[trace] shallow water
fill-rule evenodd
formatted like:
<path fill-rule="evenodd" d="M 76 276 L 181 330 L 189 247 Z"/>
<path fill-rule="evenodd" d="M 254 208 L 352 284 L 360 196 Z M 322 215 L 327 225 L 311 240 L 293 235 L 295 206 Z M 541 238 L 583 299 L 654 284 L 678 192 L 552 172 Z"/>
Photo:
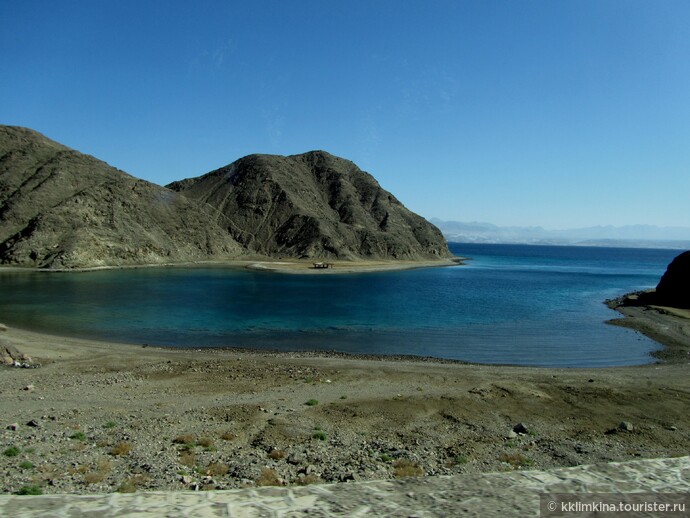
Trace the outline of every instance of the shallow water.
<path fill-rule="evenodd" d="M 371 354 L 407 354 L 448 358 L 475 362 L 568 367 L 626 365 L 652 362 L 650 352 L 660 346 L 638 333 L 602 323 L 618 315 L 604 306 L 603 299 L 654 286 L 678 250 L 656 250 L 506 245 L 450 245 L 455 254 L 472 258 L 467 266 L 392 272 L 339 275 L 291 275 L 224 268 L 151 268 L 74 273 L 4 272 L 0 276 L 0 320 L 11 325 L 54 333 L 128 342 L 187 347 L 229 346 L 293 350 L 327 350 Z"/>

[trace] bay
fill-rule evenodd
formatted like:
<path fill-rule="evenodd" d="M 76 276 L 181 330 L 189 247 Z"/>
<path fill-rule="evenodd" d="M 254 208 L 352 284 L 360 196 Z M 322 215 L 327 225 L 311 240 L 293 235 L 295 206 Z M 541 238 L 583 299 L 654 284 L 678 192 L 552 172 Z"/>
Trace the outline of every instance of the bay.
<path fill-rule="evenodd" d="M 185 347 L 246 347 L 277 350 L 317 350 L 367 354 L 428 356 L 482 363 L 570 367 L 629 365 L 653 362 L 650 352 L 660 345 L 631 330 L 607 325 L 603 322 L 618 315 L 603 304 L 603 300 L 632 291 L 654 287 L 678 250 L 461 244 L 451 244 L 452 252 L 470 259 L 465 266 L 343 275 L 293 275 L 218 267 L 188 268 L 147 268 L 67 273 L 3 271 L 0 276 L 0 320 L 6 324 L 49 333 L 144 344 Z"/>

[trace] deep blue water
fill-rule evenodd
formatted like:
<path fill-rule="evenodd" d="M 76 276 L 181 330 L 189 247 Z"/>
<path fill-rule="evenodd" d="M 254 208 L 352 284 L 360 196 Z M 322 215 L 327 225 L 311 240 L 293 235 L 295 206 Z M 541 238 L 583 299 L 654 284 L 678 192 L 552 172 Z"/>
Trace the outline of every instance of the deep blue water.
<path fill-rule="evenodd" d="M 450 244 L 454 254 L 472 258 L 466 266 L 393 272 L 340 275 L 291 275 L 224 268 L 149 268 L 78 273 L 4 272 L 0 273 L 0 320 L 10 325 L 54 333 L 146 344 L 191 347 L 226 346 L 294 350 L 315 349 L 371 354 L 409 354 L 478 362 L 549 366 L 600 366 L 639 364 L 654 361 L 649 353 L 660 346 L 634 331 L 602 323 L 618 315 L 604 306 L 604 299 L 655 285 L 678 250 Z"/>

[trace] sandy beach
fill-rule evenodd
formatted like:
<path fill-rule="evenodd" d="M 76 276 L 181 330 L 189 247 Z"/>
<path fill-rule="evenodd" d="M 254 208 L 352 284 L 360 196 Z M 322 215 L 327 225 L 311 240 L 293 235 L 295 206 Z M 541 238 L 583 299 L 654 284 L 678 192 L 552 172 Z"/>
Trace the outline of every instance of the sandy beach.
<path fill-rule="evenodd" d="M 0 331 L 0 339 L 30 357 L 36 368 L 0 367 L 1 491 L 9 493 L 36 487 L 45 493 L 207 489 L 384 479 L 397 477 L 544 468 L 633 459 L 689 455 L 690 438 L 687 416 L 690 405 L 689 362 L 690 320 L 662 309 L 625 308 L 624 322 L 667 344 L 657 363 L 633 367 L 590 369 L 556 369 L 477 365 L 421 358 L 380 358 L 310 353 L 280 353 L 234 350 L 186 350 L 145 347 L 45 335 L 12 328 Z"/>

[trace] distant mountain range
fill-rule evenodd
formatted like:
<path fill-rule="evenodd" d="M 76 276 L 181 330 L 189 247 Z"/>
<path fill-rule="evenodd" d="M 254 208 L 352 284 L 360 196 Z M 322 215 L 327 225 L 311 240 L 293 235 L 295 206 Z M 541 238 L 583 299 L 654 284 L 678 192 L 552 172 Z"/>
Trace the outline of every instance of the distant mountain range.
<path fill-rule="evenodd" d="M 660 227 L 649 225 L 631 225 L 619 227 L 611 226 L 603 226 L 558 230 L 548 230 L 541 227 L 523 227 L 515 226 L 503 227 L 483 222 L 468 222 L 448 221 L 432 218 L 431 222 L 440 229 L 448 241 L 470 243 L 491 243 L 557 245 L 598 246 L 650 248 L 690 249 L 690 227 Z"/>

